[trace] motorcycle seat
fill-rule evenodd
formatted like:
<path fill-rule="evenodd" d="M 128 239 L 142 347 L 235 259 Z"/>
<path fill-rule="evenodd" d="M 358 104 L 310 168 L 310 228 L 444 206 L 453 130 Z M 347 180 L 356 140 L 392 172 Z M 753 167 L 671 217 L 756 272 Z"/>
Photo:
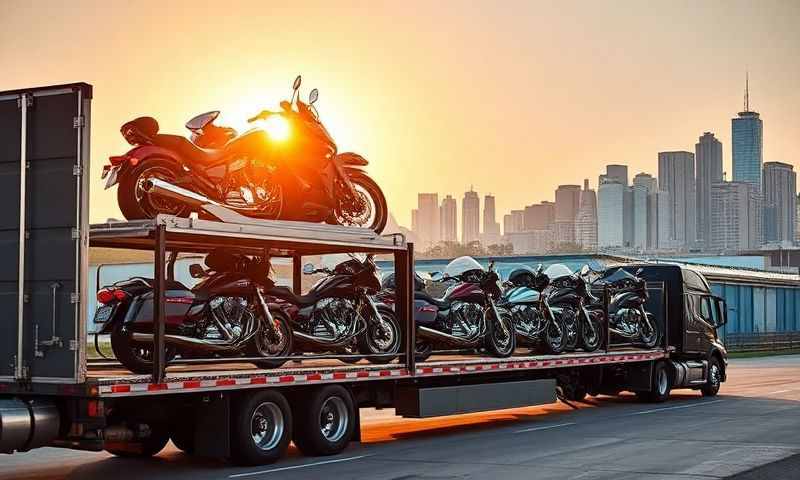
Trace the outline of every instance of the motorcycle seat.
<path fill-rule="evenodd" d="M 224 147 L 219 149 L 204 149 L 199 147 L 190 141 L 185 137 L 178 135 L 158 134 L 153 137 L 153 144 L 173 151 L 188 163 L 194 163 L 206 165 L 215 163 L 225 157 L 226 151 Z"/>
<path fill-rule="evenodd" d="M 436 306 L 440 309 L 446 309 L 450 307 L 450 303 L 448 300 L 436 298 L 432 296 L 425 292 L 415 291 L 414 294 L 414 299 L 421 300 Z"/>
<path fill-rule="evenodd" d="M 312 294 L 300 295 L 296 295 L 290 288 L 276 286 L 265 292 L 269 295 L 286 301 L 299 307 L 303 307 L 310 306 L 316 303 L 318 299 L 316 295 Z"/>

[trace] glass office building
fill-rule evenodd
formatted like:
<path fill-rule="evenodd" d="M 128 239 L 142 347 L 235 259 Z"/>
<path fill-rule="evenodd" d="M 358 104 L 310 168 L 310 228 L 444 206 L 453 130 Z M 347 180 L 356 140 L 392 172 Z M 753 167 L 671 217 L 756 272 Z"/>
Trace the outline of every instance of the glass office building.
<path fill-rule="evenodd" d="M 763 162 L 762 149 L 763 131 L 762 122 L 757 112 L 745 111 L 739 113 L 737 118 L 732 119 L 732 147 L 733 181 L 740 182 L 746 182 L 752 184 L 760 191 L 762 187 L 762 166 Z"/>

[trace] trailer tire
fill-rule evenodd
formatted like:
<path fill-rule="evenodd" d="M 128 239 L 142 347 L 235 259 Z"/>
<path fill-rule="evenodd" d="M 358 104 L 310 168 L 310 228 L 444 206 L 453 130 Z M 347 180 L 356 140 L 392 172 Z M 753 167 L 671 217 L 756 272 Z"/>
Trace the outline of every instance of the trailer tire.
<path fill-rule="evenodd" d="M 708 397 L 716 396 L 720 389 L 722 376 L 722 368 L 720 365 L 719 359 L 714 355 L 709 362 L 709 366 L 707 383 L 700 389 L 703 396 Z"/>
<path fill-rule="evenodd" d="M 291 438 L 292 426 L 292 413 L 286 398 L 280 393 L 273 390 L 262 390 L 240 396 L 232 410 L 231 449 L 233 462 L 239 465 L 260 465 L 274 462 L 282 457 L 288 447 Z"/>
<path fill-rule="evenodd" d="M 329 385 L 324 387 L 311 390 L 306 400 L 297 404 L 294 437 L 294 443 L 303 454 L 311 456 L 333 455 L 342 451 L 350 442 L 357 427 L 355 407 L 351 394 L 344 388 L 338 385 Z"/>
<path fill-rule="evenodd" d="M 670 394 L 672 386 L 672 376 L 665 362 L 657 362 L 653 368 L 651 384 L 651 390 L 648 392 L 638 392 L 637 395 L 641 400 L 653 403 L 661 403 L 667 400 Z"/>

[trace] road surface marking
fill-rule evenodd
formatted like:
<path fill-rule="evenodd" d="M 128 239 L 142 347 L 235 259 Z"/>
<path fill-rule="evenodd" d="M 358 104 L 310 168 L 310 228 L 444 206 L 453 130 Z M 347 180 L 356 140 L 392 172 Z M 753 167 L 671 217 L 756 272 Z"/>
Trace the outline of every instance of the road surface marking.
<path fill-rule="evenodd" d="M 648 410 L 630 413 L 623 415 L 626 416 L 640 415 L 654 413 L 664 411 L 679 409 L 696 407 L 701 406 L 717 403 L 724 401 L 722 398 L 718 400 L 708 401 L 696 403 L 685 405 L 679 405 L 670 407 L 666 407 Z"/>
<path fill-rule="evenodd" d="M 374 454 L 366 454 L 368 455 L 363 455 L 338 459 L 323 461 L 306 464 L 283 467 L 260 471 L 235 474 L 229 475 L 229 478 L 238 478 L 265 474 L 277 472 L 297 469 L 322 465 L 343 462 L 352 461 L 372 456 Z"/>
<path fill-rule="evenodd" d="M 513 433 L 524 433 L 528 432 L 544 430 L 556 428 L 567 426 L 576 425 L 576 422 L 571 422 L 569 423 L 565 423 L 561 424 L 551 425 L 535 427 L 530 428 L 516 431 Z"/>

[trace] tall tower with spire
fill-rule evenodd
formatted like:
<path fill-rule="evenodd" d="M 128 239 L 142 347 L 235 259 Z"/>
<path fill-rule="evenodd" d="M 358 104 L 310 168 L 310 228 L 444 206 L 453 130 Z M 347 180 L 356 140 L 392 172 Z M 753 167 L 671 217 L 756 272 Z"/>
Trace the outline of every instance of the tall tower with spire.
<path fill-rule="evenodd" d="M 738 113 L 737 117 L 732 119 L 732 147 L 733 181 L 750 183 L 760 192 L 762 184 L 763 150 L 763 124 L 758 113 L 750 110 L 749 101 L 749 73 L 747 73 L 744 97 L 744 111 Z"/>

